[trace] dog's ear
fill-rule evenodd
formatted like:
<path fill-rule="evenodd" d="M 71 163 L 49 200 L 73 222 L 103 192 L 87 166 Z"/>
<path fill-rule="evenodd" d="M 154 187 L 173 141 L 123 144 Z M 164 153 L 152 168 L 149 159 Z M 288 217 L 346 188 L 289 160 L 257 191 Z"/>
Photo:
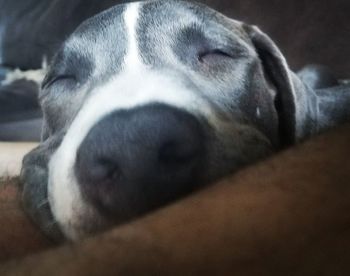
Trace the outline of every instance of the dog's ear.
<path fill-rule="evenodd" d="M 276 91 L 275 105 L 279 116 L 279 129 L 281 142 L 282 146 L 287 146 L 293 144 L 296 139 L 296 94 L 292 78 L 292 74 L 288 66 L 284 57 L 279 49 L 271 39 L 257 27 L 248 25 L 244 25 L 243 27 L 250 39 L 261 61 L 264 71 L 265 76 L 269 81 L 275 87 Z"/>

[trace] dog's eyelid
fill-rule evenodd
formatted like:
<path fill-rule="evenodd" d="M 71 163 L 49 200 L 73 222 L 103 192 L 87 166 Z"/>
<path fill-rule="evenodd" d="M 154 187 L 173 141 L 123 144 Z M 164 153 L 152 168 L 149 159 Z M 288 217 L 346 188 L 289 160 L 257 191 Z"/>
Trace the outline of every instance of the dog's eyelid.
<path fill-rule="evenodd" d="M 201 59 L 206 56 L 209 55 L 218 55 L 226 57 L 232 57 L 229 53 L 223 50 L 218 48 L 219 49 L 215 49 L 203 51 L 198 54 L 198 58 Z"/>
<path fill-rule="evenodd" d="M 202 51 L 198 53 L 197 57 L 200 62 L 201 62 L 207 57 L 212 56 L 216 56 L 228 59 L 234 59 L 242 57 L 246 56 L 245 55 L 245 51 L 241 49 L 237 48 L 232 49 L 217 47 L 219 48 L 215 48 L 207 50 Z"/>
<path fill-rule="evenodd" d="M 71 80 L 76 81 L 76 77 L 73 75 L 66 74 L 62 74 L 62 75 L 53 76 L 51 77 L 47 77 L 44 81 L 42 85 L 42 89 L 45 89 L 51 86 L 58 81 L 65 80 Z"/>

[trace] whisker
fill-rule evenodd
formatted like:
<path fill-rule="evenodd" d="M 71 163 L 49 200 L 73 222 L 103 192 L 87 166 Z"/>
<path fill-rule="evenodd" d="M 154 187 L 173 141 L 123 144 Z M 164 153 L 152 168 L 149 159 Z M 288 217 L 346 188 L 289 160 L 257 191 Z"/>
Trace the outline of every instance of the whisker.
<path fill-rule="evenodd" d="M 49 203 L 48 199 L 47 199 L 43 201 L 36 206 L 39 208 L 45 207 L 44 206 L 49 204 Z"/>

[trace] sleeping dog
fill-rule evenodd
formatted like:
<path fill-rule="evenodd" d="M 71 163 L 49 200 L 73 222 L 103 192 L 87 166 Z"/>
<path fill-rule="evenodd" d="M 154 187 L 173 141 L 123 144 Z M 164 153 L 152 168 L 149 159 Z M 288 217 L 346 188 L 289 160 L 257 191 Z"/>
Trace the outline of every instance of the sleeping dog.
<path fill-rule="evenodd" d="M 290 71 L 284 57 L 271 39 L 256 27 L 229 18 L 203 5 L 182 1 L 146 1 L 118 5 L 86 20 L 64 41 L 50 63 L 39 97 L 44 116 L 42 140 L 39 146 L 24 158 L 22 174 L 24 207 L 47 234 L 57 239 L 65 238 L 76 240 L 140 216 L 233 172 L 244 166 L 262 159 L 277 151 L 349 119 L 350 86 L 344 84 L 325 89 L 328 83 L 321 85 L 303 83 L 297 75 Z M 323 79 L 315 68 L 315 78 Z M 84 3 L 78 9 L 84 9 Z"/>

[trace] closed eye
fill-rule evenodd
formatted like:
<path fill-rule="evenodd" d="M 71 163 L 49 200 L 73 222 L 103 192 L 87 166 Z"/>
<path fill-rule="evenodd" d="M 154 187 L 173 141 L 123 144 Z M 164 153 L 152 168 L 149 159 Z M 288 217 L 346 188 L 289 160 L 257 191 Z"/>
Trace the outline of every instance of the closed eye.
<path fill-rule="evenodd" d="M 76 77 L 73 75 L 68 75 L 62 74 L 64 75 L 51 76 L 47 76 L 44 80 L 42 84 L 42 87 L 43 89 L 48 88 L 54 84 L 61 81 L 71 81 L 76 82 Z"/>
<path fill-rule="evenodd" d="M 198 60 L 201 62 L 205 61 L 203 60 L 209 57 L 228 58 L 233 58 L 233 56 L 223 50 L 219 49 L 212 49 L 214 50 L 204 51 L 199 53 L 198 56 Z"/>

